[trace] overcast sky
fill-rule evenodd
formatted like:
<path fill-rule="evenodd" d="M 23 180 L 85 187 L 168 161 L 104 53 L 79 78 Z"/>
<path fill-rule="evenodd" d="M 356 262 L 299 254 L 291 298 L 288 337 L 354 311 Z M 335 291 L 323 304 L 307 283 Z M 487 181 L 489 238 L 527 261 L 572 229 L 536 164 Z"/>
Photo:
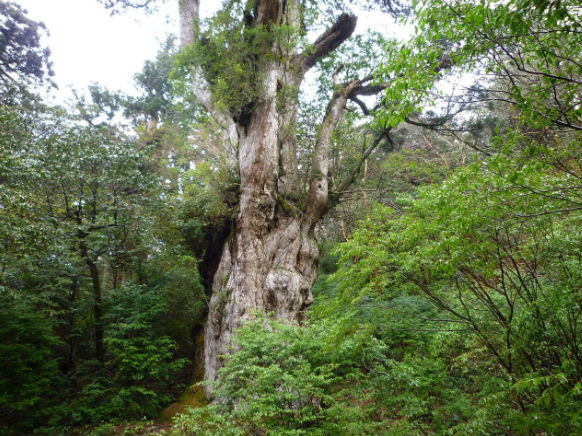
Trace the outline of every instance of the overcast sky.
<path fill-rule="evenodd" d="M 154 58 L 161 44 L 169 34 L 177 34 L 177 0 L 168 0 L 160 3 L 159 11 L 149 15 L 132 9 L 121 15 L 111 16 L 107 10 L 95 0 L 11 0 L 28 10 L 28 15 L 31 19 L 44 22 L 50 34 L 46 43 L 52 51 L 51 59 L 54 65 L 55 81 L 59 87 L 58 99 L 62 101 L 71 97 L 70 86 L 83 93 L 91 82 L 98 82 L 103 86 L 111 90 L 122 90 L 130 94 L 135 92 L 133 85 L 133 76 L 142 69 L 145 60 Z M 363 32 L 369 27 L 396 30 L 393 24 L 389 24 L 387 19 L 368 13 L 360 12 L 357 32 Z M 217 0 L 202 0 L 201 5 L 201 16 L 206 16 L 221 3 Z M 377 21 L 382 18 L 381 24 Z"/>
<path fill-rule="evenodd" d="M 158 13 L 148 15 L 135 11 L 120 15 L 112 16 L 95 0 L 11 0 L 28 10 L 28 16 L 32 19 L 44 22 L 50 33 L 47 44 L 51 50 L 51 58 L 54 65 L 55 81 L 59 87 L 61 96 L 70 95 L 69 85 L 83 91 L 92 82 L 98 82 L 112 90 L 122 89 L 127 92 L 133 92 L 133 75 L 142 69 L 145 60 L 153 58 L 168 34 L 176 34 L 177 24 L 175 2 L 166 2 Z"/>

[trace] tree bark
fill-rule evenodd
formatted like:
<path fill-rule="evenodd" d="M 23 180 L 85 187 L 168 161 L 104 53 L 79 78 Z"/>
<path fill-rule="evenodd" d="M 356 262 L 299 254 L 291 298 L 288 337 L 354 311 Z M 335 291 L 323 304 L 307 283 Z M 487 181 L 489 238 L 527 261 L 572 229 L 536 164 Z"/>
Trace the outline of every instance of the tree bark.
<path fill-rule="evenodd" d="M 79 248 L 79 254 L 88 267 L 91 279 L 93 294 L 93 324 L 94 342 L 96 359 L 103 364 L 105 355 L 104 344 L 104 335 L 102 307 L 102 290 L 100 276 L 98 266 L 94 259 L 89 253 L 89 249 L 86 239 L 90 234 L 90 230 L 83 230 L 82 228 L 84 223 L 82 217 L 83 203 L 81 198 L 74 212 L 75 218 L 78 228 L 77 233 Z M 96 215 L 95 208 L 93 208 L 92 214 L 94 220 Z M 96 189 L 93 194 L 96 195 Z M 95 205 L 95 198 L 93 204 Z"/>
<path fill-rule="evenodd" d="M 85 241 L 86 234 L 79 230 L 79 245 L 81 255 L 89 269 L 91 279 L 93 294 L 93 314 L 94 318 L 93 323 L 95 349 L 96 359 L 100 362 L 104 363 L 104 334 L 103 325 L 102 302 L 102 292 L 98 266 L 90 256 L 88 252 L 88 248 Z"/>
<path fill-rule="evenodd" d="M 220 356 L 231 352 L 233 332 L 245 321 L 262 312 L 286 322 L 301 322 L 306 308 L 313 302 L 311 288 L 317 276 L 318 250 L 314 234 L 314 226 L 328 208 L 328 167 L 331 133 L 341 116 L 350 93 L 358 85 L 358 81 L 337 88 L 328 108 L 314 152 L 309 192 L 300 192 L 295 142 L 293 128 L 297 114 L 297 92 L 305 74 L 321 57 L 330 53 L 351 35 L 357 18 L 343 13 L 334 25 L 319 37 L 312 48 L 303 53 L 293 52 L 288 45 L 281 45 L 275 40 L 256 61 L 261 96 L 244 122 L 236 121 L 213 101 L 211 88 L 199 66 L 194 75 L 195 96 L 222 129 L 226 147 L 232 147 L 233 165 L 240 178 L 239 208 L 231 234 L 224 245 L 216 273 L 213 278 L 204 345 L 205 379 L 215 381 L 222 361 Z M 252 13 L 245 17 L 246 25 L 272 30 L 283 24 L 300 30 L 302 22 L 299 0 L 255 0 Z M 194 42 L 198 36 L 198 0 L 180 0 L 182 46 Z M 291 203 L 299 194 L 308 199 L 304 208 Z M 207 396 L 211 394 L 212 387 L 207 386 Z"/>

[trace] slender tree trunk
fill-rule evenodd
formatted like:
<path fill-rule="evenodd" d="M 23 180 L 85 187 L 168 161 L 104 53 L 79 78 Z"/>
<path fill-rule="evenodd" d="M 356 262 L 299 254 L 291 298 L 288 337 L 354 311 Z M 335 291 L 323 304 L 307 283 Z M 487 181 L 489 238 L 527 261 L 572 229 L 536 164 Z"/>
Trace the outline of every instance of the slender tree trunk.
<path fill-rule="evenodd" d="M 78 354 L 78 335 L 74 332 L 75 328 L 75 315 L 73 309 L 76 303 L 79 286 L 79 278 L 75 276 L 72 280 L 69 298 L 69 311 L 67 314 L 67 328 L 65 336 L 68 348 L 65 368 L 65 373 L 73 372 L 76 366 L 76 361 Z"/>
<path fill-rule="evenodd" d="M 91 279 L 93 295 L 93 322 L 94 342 L 96 359 L 104 363 L 104 341 L 102 305 L 102 293 L 99 270 L 97 265 L 94 260 L 90 257 L 88 248 L 85 239 L 89 235 L 79 229 L 79 247 L 81 256 L 88 267 Z M 81 224 L 80 218 L 78 219 L 79 226 Z"/>
<path fill-rule="evenodd" d="M 95 347 L 96 357 L 100 362 L 104 362 L 104 336 L 103 325 L 102 302 L 102 292 L 98 269 L 97 265 L 91 259 L 86 259 L 90 270 L 93 292 L 93 305 L 94 325 Z"/>

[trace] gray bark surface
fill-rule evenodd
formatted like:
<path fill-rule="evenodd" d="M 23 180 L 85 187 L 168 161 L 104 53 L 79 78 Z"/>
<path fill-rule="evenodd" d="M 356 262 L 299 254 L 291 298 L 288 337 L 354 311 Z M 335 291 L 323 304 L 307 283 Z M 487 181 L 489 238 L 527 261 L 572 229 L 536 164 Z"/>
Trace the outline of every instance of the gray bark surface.
<path fill-rule="evenodd" d="M 293 53 L 275 43 L 266 49 L 271 55 L 259 60 L 261 96 L 244 125 L 224 111 L 217 108 L 211 90 L 199 68 L 194 75 L 195 94 L 199 102 L 223 130 L 224 146 L 231 151 L 231 168 L 235 168 L 240 177 L 239 207 L 230 236 L 224 245 L 218 267 L 213 279 L 204 343 L 205 380 L 215 381 L 222 363 L 221 356 L 231 352 L 233 332 L 245 321 L 261 312 L 287 322 L 301 322 L 306 308 L 313 302 L 311 288 L 317 276 L 318 251 L 313 227 L 326 211 L 328 203 L 328 174 L 331 134 L 341 116 L 350 93 L 358 86 L 358 81 L 337 87 L 323 122 L 313 155 L 309 193 L 300 192 L 293 126 L 297 115 L 297 95 L 286 96 L 282 104 L 280 89 L 298 89 L 306 72 L 322 57 L 330 53 L 351 35 L 355 27 L 356 17 L 344 14 L 316 40 L 313 48 L 304 53 Z M 301 28 L 299 0 L 257 0 L 254 5 L 252 26 L 275 26 L 283 24 Z M 198 35 L 198 0 L 180 0 L 182 47 L 194 42 Z M 300 194 L 308 198 L 307 206 L 301 210 L 287 204 L 285 199 Z M 211 388 L 207 386 L 207 395 L 211 395 Z"/>

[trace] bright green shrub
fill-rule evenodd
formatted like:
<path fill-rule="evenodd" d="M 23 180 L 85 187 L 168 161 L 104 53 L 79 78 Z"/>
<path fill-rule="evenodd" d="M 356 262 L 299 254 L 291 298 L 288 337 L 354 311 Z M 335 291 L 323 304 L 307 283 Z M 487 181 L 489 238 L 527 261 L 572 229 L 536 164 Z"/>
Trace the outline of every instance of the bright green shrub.
<path fill-rule="evenodd" d="M 364 342 L 356 335 L 344 340 L 339 345 L 332 342 L 336 335 L 331 325 L 321 324 L 301 327 L 261 319 L 246 323 L 238 332 L 236 339 L 237 352 L 228 356 L 214 391 L 215 403 L 192 411 L 179 417 L 177 423 L 184 430 L 193 432 L 197 435 L 245 435 L 261 433 L 267 435 L 354 435 L 377 434 L 377 423 L 370 419 L 369 396 L 363 388 L 366 377 L 363 371 L 364 367 L 375 369 L 380 363 L 386 348 L 380 342 L 370 337 Z"/>
<path fill-rule="evenodd" d="M 381 304 L 384 299 L 399 299 L 403 295 L 423 297 L 455 324 L 448 327 L 464 329 L 489 365 L 480 367 L 484 375 L 502 380 L 495 391 L 475 395 L 486 410 L 481 415 L 480 434 L 512 432 L 524 434 L 544 432 L 557 435 L 578 432 L 582 429 L 580 406 L 581 352 L 582 331 L 579 326 L 581 317 L 581 217 L 575 192 L 579 191 L 577 172 L 558 172 L 555 164 L 528 156 L 525 165 L 523 153 L 551 153 L 536 144 L 527 144 L 528 148 L 519 153 L 507 152 L 457 171 L 441 186 L 420 188 L 417 197 L 403 199 L 403 213 L 398 215 L 390 208 L 379 206 L 342 247 L 341 265 L 335 279 L 341 283 L 341 301 L 351 306 Z M 433 319 L 426 327 L 435 330 L 444 327 L 437 316 L 411 312 L 411 316 L 420 325 Z M 565 167 L 574 161 L 565 150 L 562 157 L 556 151 L 551 157 Z M 504 413 L 499 413 L 499 403 L 503 404 Z M 510 136 L 504 140 L 518 140 Z"/>

